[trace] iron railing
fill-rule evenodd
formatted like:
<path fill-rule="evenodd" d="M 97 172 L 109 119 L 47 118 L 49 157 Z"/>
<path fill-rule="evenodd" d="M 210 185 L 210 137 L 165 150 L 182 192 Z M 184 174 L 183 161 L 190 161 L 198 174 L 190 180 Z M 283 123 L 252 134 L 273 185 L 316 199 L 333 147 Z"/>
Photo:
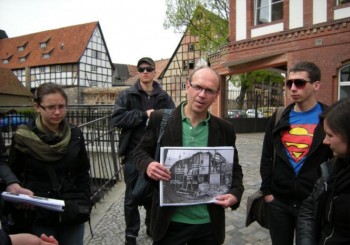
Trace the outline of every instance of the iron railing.
<path fill-rule="evenodd" d="M 108 191 L 119 181 L 122 179 L 121 162 L 117 154 L 118 133 L 111 123 L 111 116 L 106 116 L 101 118 L 79 125 L 84 135 L 86 148 L 89 156 L 91 169 L 90 170 L 92 182 L 92 194 L 91 199 L 93 203 L 98 202 L 104 195 Z"/>
<path fill-rule="evenodd" d="M 90 161 L 91 169 L 90 171 L 92 184 L 92 194 L 91 199 L 94 204 L 100 200 L 116 183 L 122 179 L 121 162 L 117 154 L 118 136 L 117 129 L 112 126 L 111 119 L 112 105 L 101 106 L 76 105 L 74 106 L 69 106 L 66 117 L 69 122 L 78 125 L 81 129 L 84 135 L 86 147 Z M 12 136 L 18 125 L 26 123 L 30 120 L 35 118 L 36 114 L 32 107 L 26 106 L 18 107 L 10 107 L 0 106 L 1 115 L 0 116 L 0 130 L 5 140 L 5 145 L 10 146 Z"/>

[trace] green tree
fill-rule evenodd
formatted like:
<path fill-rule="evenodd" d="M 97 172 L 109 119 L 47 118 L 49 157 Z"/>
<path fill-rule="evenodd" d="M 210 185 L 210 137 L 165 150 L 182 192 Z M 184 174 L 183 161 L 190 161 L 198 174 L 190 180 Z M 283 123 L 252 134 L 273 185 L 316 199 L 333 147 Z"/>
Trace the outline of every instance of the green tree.
<path fill-rule="evenodd" d="M 184 33 L 188 30 L 191 35 L 199 37 L 199 43 L 195 50 L 200 50 L 204 53 L 208 54 L 217 50 L 217 48 L 228 43 L 229 19 L 229 0 L 166 0 L 167 7 L 166 14 L 167 17 L 164 23 L 164 27 L 167 29 L 172 27 L 177 32 Z M 269 81 L 279 82 L 283 82 L 283 77 L 276 73 L 264 70 L 260 70 L 232 76 L 229 80 L 237 85 L 237 82 L 241 87 L 241 91 L 238 97 L 237 102 L 240 109 L 242 108 L 245 97 L 247 93 L 252 87 L 254 83 L 271 82 Z"/>
<path fill-rule="evenodd" d="M 228 42 L 228 27 L 229 11 L 228 0 L 166 0 L 167 7 L 166 14 L 167 18 L 164 23 L 164 27 L 167 29 L 172 27 L 177 32 L 184 33 L 188 30 L 191 35 L 199 37 L 199 41 L 197 49 L 208 53 L 216 50 L 220 46 Z"/>
<path fill-rule="evenodd" d="M 230 80 L 235 86 L 241 86 L 241 87 L 240 93 L 236 100 L 236 102 L 238 105 L 238 109 L 242 109 L 243 107 L 244 100 L 247 92 L 248 91 L 252 88 L 254 84 L 259 83 L 271 83 L 269 82 L 278 83 L 283 83 L 284 79 L 284 78 L 281 74 L 274 72 L 266 70 L 256 70 L 258 71 L 254 71 L 236 75 L 232 76 Z"/>

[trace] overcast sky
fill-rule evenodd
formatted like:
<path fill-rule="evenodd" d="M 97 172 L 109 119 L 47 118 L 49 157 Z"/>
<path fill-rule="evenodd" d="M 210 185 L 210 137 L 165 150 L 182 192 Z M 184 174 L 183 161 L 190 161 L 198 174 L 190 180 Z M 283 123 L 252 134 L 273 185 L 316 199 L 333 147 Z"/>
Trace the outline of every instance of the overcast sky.
<path fill-rule="evenodd" d="M 165 30 L 163 27 L 163 23 L 166 16 L 166 9 L 165 0 L 152 0 L 148 1 L 142 0 L 0 0 L 0 29 L 4 30 L 9 37 L 14 37 L 37 32 L 96 21 L 99 21 L 106 43 L 108 49 L 113 63 L 123 63 L 136 65 L 138 58 L 145 56 L 149 56 L 156 60 L 170 58 L 178 44 L 182 35 L 174 33 L 173 29 Z"/>

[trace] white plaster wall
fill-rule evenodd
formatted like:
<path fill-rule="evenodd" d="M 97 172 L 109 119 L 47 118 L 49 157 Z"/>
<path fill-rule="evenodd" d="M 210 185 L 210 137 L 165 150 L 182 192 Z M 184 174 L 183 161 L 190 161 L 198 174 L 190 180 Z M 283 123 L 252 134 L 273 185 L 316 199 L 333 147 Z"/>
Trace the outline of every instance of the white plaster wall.
<path fill-rule="evenodd" d="M 291 29 L 303 27 L 303 0 L 292 0 L 289 5 L 289 29 Z"/>
<path fill-rule="evenodd" d="M 243 40 L 247 38 L 247 17 L 246 13 L 247 13 L 246 7 L 247 5 L 246 0 L 237 0 L 236 3 L 236 41 Z"/>
<path fill-rule="evenodd" d="M 313 0 L 313 24 L 315 24 L 322 23 L 327 21 L 327 0 Z"/>
<path fill-rule="evenodd" d="M 348 7 L 344 8 L 338 9 L 334 11 L 334 19 L 336 20 L 344 18 L 346 18 L 350 17 L 350 7 Z"/>
<path fill-rule="evenodd" d="M 256 37 L 265 35 L 269 34 L 283 31 L 283 23 L 277 23 L 279 24 L 268 25 L 268 26 L 252 29 L 251 35 L 252 37 Z"/>

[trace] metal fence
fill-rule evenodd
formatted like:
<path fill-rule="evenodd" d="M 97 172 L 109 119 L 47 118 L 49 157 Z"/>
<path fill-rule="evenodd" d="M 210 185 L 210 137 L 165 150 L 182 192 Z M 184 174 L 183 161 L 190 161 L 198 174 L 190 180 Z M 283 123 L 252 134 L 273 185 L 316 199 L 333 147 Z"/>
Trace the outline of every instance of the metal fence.
<path fill-rule="evenodd" d="M 225 106 L 227 113 L 224 117 L 233 118 L 255 118 L 253 117 L 261 118 L 265 118 L 270 117 L 275 110 L 280 106 L 284 106 L 284 99 L 283 90 L 279 91 L 275 90 L 265 90 L 263 91 L 259 90 L 255 91 L 249 90 L 245 93 L 244 99 L 241 99 L 240 91 L 227 90 L 227 102 Z"/>
<path fill-rule="evenodd" d="M 91 199 L 94 204 L 100 200 L 109 189 L 122 179 L 121 162 L 117 154 L 117 147 L 119 139 L 117 130 L 113 126 L 111 122 L 112 105 L 100 106 L 77 105 L 69 106 L 66 117 L 68 121 L 77 125 L 80 127 L 84 135 L 86 147 L 90 160 L 91 169 L 92 191 Z M 18 125 L 26 123 L 30 120 L 35 118 L 36 114 L 32 107 L 10 107 L 0 106 L 1 115 L 0 116 L 0 130 L 5 140 L 5 145 L 10 146 L 12 136 Z"/>
<path fill-rule="evenodd" d="M 104 117 L 79 125 L 84 135 L 86 147 L 90 160 L 92 183 L 92 193 L 91 200 L 95 203 L 99 201 L 107 191 L 111 189 L 116 183 L 122 179 L 121 162 L 117 154 L 118 135 L 115 128 L 111 125 L 111 116 L 104 116 Z"/>

